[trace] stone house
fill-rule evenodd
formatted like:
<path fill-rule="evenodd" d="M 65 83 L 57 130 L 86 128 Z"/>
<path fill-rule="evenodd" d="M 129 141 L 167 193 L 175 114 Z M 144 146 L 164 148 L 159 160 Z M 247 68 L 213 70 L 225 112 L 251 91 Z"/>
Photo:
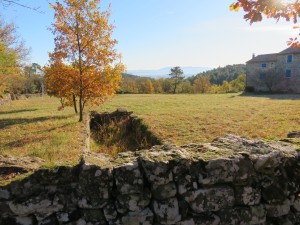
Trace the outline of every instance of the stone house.
<path fill-rule="evenodd" d="M 300 93 L 300 49 L 290 47 L 278 53 L 271 54 L 257 55 L 258 56 L 253 55 L 252 59 L 246 62 L 246 87 L 248 90 L 252 90 L 256 92 L 269 92 L 292 93 Z"/>

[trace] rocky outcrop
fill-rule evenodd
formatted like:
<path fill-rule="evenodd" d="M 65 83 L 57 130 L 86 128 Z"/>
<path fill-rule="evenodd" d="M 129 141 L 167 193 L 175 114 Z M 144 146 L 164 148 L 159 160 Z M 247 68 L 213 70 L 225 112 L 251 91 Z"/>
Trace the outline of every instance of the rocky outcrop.
<path fill-rule="evenodd" d="M 13 182 L 9 185 L 0 187 L 0 225 L 16 224 L 29 225 L 57 225 L 61 224 L 76 225 L 105 225 L 109 224 L 138 225 L 164 224 L 189 225 L 267 225 L 300 224 L 300 152 L 290 145 L 285 143 L 269 143 L 232 136 L 222 138 L 216 139 L 213 143 L 200 145 L 192 144 L 180 147 L 176 146 L 155 146 L 148 150 L 121 153 L 113 158 L 104 154 L 86 153 L 82 161 L 78 166 L 39 170 L 23 180 Z"/>

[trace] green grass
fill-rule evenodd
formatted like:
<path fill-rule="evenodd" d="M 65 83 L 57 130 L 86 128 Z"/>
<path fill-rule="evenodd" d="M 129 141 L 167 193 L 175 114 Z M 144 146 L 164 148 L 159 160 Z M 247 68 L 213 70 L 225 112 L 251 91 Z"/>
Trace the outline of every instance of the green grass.
<path fill-rule="evenodd" d="M 206 95 L 120 95 L 112 98 L 104 104 L 92 109 L 99 111 L 113 111 L 121 107 L 126 108 L 142 118 L 154 133 L 169 143 L 181 144 L 208 142 L 216 137 L 231 134 L 241 135 L 249 138 L 278 139 L 285 138 L 288 132 L 294 130 L 300 130 L 300 95 L 258 95 L 254 96 L 234 94 L 208 94 Z M 42 98 L 32 98 L 25 100 L 13 101 L 10 105 L 0 106 L 0 154 L 15 156 L 36 156 L 44 159 L 48 165 L 74 163 L 78 161 L 82 150 L 82 129 L 83 123 L 78 123 L 78 117 L 74 113 L 72 107 L 58 112 L 59 102 L 56 98 L 44 97 Z"/>
<path fill-rule="evenodd" d="M 208 142 L 214 138 L 228 134 L 232 134 L 241 135 L 249 138 L 278 139 L 286 137 L 289 131 L 300 129 L 300 95 L 258 95 L 222 94 L 191 95 L 120 95 L 113 98 L 100 107 L 95 109 L 99 111 L 112 111 L 119 107 L 126 108 L 145 120 L 145 122 L 155 134 L 164 139 L 168 142 L 180 145 L 193 142 L 194 143 Z"/>
<path fill-rule="evenodd" d="M 67 108 L 61 111 L 57 110 L 59 103 L 58 99 L 47 97 L 37 97 L 24 100 L 13 101 L 10 105 L 0 106 L 0 154 L 20 157 L 25 156 L 32 156 L 39 157 L 45 160 L 47 165 L 55 163 L 62 164 L 70 164 L 78 161 L 82 150 L 82 137 L 81 128 L 82 124 L 78 123 L 78 117 L 74 113 L 72 108 Z"/>

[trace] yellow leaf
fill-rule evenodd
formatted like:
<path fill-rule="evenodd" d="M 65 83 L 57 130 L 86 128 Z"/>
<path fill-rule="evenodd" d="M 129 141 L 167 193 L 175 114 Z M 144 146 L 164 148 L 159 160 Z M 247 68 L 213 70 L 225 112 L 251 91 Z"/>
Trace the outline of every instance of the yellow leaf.
<path fill-rule="evenodd" d="M 240 5 L 233 3 L 230 5 L 230 11 L 234 11 L 233 10 L 237 12 L 238 12 L 241 7 Z"/>

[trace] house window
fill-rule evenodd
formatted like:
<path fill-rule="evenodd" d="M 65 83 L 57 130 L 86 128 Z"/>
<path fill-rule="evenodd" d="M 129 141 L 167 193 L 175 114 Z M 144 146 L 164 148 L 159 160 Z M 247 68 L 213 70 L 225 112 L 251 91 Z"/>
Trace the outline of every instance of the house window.
<path fill-rule="evenodd" d="M 261 73 L 259 76 L 260 81 L 261 80 L 265 80 L 266 78 L 266 73 Z"/>
<path fill-rule="evenodd" d="M 287 69 L 285 75 L 286 78 L 290 78 L 292 75 L 292 73 L 290 69 Z"/>
<path fill-rule="evenodd" d="M 293 58 L 292 55 L 288 55 L 287 58 L 287 63 L 291 63 Z"/>
<path fill-rule="evenodd" d="M 268 64 L 265 63 L 261 64 L 262 69 L 263 68 L 266 68 L 268 66 L 266 65 Z"/>

